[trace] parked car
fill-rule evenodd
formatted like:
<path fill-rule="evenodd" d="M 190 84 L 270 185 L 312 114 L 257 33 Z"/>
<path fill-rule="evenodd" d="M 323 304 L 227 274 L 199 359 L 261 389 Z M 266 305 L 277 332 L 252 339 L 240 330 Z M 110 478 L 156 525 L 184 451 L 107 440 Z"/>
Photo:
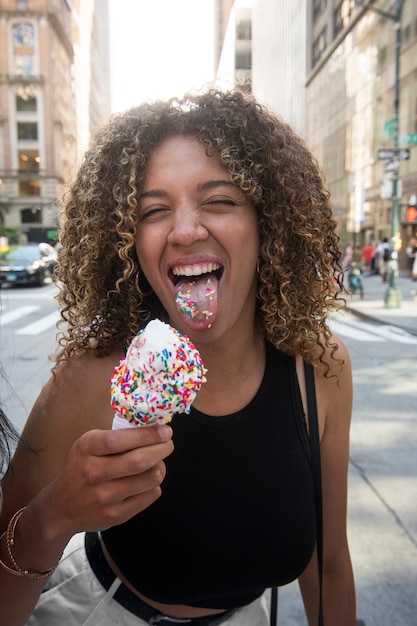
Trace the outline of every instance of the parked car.
<path fill-rule="evenodd" d="M 13 285 L 30 284 L 39 286 L 43 285 L 46 277 L 52 277 L 58 256 L 53 247 L 46 243 L 41 243 L 37 244 L 30 244 L 12 247 L 0 257 L 0 285 Z"/>

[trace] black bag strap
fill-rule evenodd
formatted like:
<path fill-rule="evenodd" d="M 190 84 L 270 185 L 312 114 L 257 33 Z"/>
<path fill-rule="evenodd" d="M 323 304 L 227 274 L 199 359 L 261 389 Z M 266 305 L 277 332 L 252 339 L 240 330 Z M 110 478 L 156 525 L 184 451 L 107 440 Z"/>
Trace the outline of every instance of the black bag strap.
<path fill-rule="evenodd" d="M 323 561 L 323 529 L 322 506 L 321 462 L 320 461 L 320 443 L 315 386 L 314 368 L 311 363 L 304 362 L 305 378 L 306 384 L 308 416 L 310 436 L 311 459 L 317 530 L 317 550 L 319 585 L 319 619 L 318 626 L 324 626 L 323 616 L 322 595 Z M 277 626 L 278 608 L 278 587 L 272 587 L 271 592 L 270 626 Z"/>
<path fill-rule="evenodd" d="M 278 587 L 275 587 L 271 588 L 271 597 L 270 618 L 270 626 L 277 626 L 278 622 Z"/>
<path fill-rule="evenodd" d="M 307 397 L 307 402 L 310 436 L 311 460 L 313 479 L 313 485 L 315 501 L 315 505 L 317 529 L 317 550 L 319 585 L 319 620 L 318 625 L 323 626 L 322 586 L 323 572 L 323 525 L 322 502 L 321 464 L 320 457 L 320 443 L 316 397 L 314 369 L 311 363 L 304 362 Z"/>

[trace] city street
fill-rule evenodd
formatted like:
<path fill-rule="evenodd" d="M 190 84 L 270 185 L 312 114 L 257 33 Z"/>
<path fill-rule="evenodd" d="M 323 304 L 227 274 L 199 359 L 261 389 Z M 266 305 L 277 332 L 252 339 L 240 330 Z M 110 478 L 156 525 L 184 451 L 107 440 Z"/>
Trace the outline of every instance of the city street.
<path fill-rule="evenodd" d="M 3 288 L 0 292 L 1 313 L 0 318 L 0 345 L 1 363 L 11 388 L 2 383 L 1 397 L 7 413 L 20 430 L 42 386 L 49 377 L 51 365 L 47 356 L 52 353 L 55 347 L 56 324 L 59 318 L 57 307 L 54 297 L 56 290 L 54 285 L 48 284 L 42 287 Z"/>
<path fill-rule="evenodd" d="M 358 624 L 369 626 L 417 626 L 417 497 L 417 337 L 391 324 L 384 325 L 368 319 L 363 319 L 347 311 L 331 318 L 331 327 L 345 341 L 351 354 L 355 389 L 352 425 L 349 477 L 349 537 L 356 581 L 358 612 Z M 6 397 L 7 412 L 20 429 L 41 386 L 48 378 L 51 365 L 47 357 L 53 351 L 58 313 L 53 296 L 57 292 L 52 284 L 39 288 L 4 289 L 0 292 L 2 307 L 0 336 L 1 360 L 14 391 L 8 393 L 2 388 L 2 397 Z M 279 626 L 305 626 L 306 622 L 297 584 L 293 583 L 279 592 Z"/>

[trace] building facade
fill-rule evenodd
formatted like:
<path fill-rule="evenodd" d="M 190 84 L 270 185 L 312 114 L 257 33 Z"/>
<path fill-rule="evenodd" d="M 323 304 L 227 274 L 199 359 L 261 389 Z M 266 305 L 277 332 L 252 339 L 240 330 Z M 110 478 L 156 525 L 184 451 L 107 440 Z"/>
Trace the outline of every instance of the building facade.
<path fill-rule="evenodd" d="M 338 222 L 342 245 L 353 242 L 358 248 L 398 233 L 400 270 L 408 267 L 405 250 L 408 242 L 417 232 L 417 220 L 410 220 L 417 212 L 407 210 L 417 195 L 417 4 L 414 0 L 371 0 L 365 3 L 356 0 L 252 0 L 252 91 L 257 98 L 278 112 L 302 134 L 323 168 L 332 196 L 334 214 Z M 401 10 L 399 46 L 395 18 L 400 4 Z M 225 41 L 226 60 L 229 65 L 235 60 Z M 396 107 L 398 111 L 397 148 L 394 125 Z M 393 149 L 395 158 L 378 158 L 390 154 Z M 394 217 L 398 218 L 398 230 L 395 226 Z"/>
<path fill-rule="evenodd" d="M 89 37 L 83 40 L 81 35 L 84 13 L 89 10 L 94 20 L 94 0 L 80 2 L 81 11 L 67 0 L 0 0 L 0 233 L 11 241 L 55 241 L 58 228 L 58 213 L 57 202 L 63 186 L 70 181 L 81 151 L 85 146 L 90 128 L 98 123 L 97 107 L 84 106 L 90 89 L 81 90 L 81 69 L 90 68 L 85 81 L 89 85 L 93 82 L 91 68 L 91 38 L 98 36 L 92 27 Z M 101 100 L 101 115 L 108 114 L 110 105 L 105 96 Z"/>
<path fill-rule="evenodd" d="M 259 101 L 265 102 L 303 135 L 305 135 L 305 104 L 306 90 L 305 86 L 306 68 L 306 6 L 307 0 L 291 0 L 291 2 L 283 2 L 275 0 L 255 0 L 253 8 L 253 53 L 252 76 L 253 92 Z"/>
<path fill-rule="evenodd" d="M 252 14 L 253 0 L 236 0 L 232 2 L 217 0 L 215 4 L 215 34 L 216 38 L 215 53 L 216 84 L 224 89 L 229 89 L 238 84 L 241 90 L 252 92 L 252 32 L 253 18 Z M 221 33 L 223 38 L 221 44 L 218 39 Z"/>
<path fill-rule="evenodd" d="M 339 223 L 341 237 L 344 242 L 352 241 L 360 247 L 384 238 L 393 239 L 393 218 L 399 223 L 394 228 L 400 239 L 400 267 L 406 268 L 405 250 L 407 243 L 417 230 L 417 225 L 407 221 L 407 208 L 417 190 L 417 4 L 412 0 L 367 3 L 365 8 L 350 0 L 314 0 L 309 6 L 307 20 L 309 36 L 307 54 L 306 107 L 306 135 L 326 173 L 333 199 L 334 211 Z M 398 178 L 397 189 L 393 188 L 393 178 Z M 398 127 L 395 131 L 395 118 L 398 117 Z"/>

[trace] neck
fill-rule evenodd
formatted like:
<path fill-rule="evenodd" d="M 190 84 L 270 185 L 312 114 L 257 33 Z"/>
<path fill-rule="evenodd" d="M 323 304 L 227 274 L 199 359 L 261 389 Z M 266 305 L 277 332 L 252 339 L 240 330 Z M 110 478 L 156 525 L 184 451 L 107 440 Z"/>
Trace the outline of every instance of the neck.
<path fill-rule="evenodd" d="M 238 411 L 247 405 L 257 392 L 262 381 L 265 367 L 265 341 L 262 333 L 256 332 L 249 339 L 245 336 L 245 341 L 231 342 L 226 345 L 222 342 L 221 350 L 211 346 L 203 346 L 201 351 L 204 364 L 207 369 L 207 381 L 202 387 L 194 403 L 196 409 L 211 415 L 223 415 Z"/>

